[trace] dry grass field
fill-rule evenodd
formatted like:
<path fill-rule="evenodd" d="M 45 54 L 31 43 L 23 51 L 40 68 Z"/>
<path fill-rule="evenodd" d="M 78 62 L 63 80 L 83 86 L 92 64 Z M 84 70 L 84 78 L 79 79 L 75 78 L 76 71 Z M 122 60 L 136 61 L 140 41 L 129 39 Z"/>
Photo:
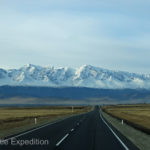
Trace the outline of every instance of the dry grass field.
<path fill-rule="evenodd" d="M 72 111 L 72 107 L 58 107 L 51 106 L 47 107 L 13 107 L 9 108 L 3 107 L 0 108 L 0 137 L 5 137 L 15 133 L 20 132 L 27 129 L 34 127 L 38 125 L 52 121 L 54 121 L 63 117 L 81 113 L 89 111 L 92 108 L 88 107 L 74 107 L 73 112 Z M 37 118 L 37 123 L 35 126 L 35 118 Z"/>
<path fill-rule="evenodd" d="M 122 119 L 129 124 L 147 133 L 150 133 L 150 104 L 138 104 L 136 105 L 120 105 L 108 106 L 104 106 L 102 109 L 102 110 L 111 115 L 119 119 Z"/>

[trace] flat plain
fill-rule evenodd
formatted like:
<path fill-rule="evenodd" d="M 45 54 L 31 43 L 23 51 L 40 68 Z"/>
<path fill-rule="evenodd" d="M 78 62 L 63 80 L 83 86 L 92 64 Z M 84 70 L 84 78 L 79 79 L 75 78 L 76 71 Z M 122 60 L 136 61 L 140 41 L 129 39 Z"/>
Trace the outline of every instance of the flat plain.
<path fill-rule="evenodd" d="M 40 107 L 0 107 L 0 138 L 3 138 L 23 131 L 43 124 L 49 122 L 55 121 L 62 118 L 76 114 L 78 114 L 89 111 L 91 108 L 92 107 L 87 107 L 79 106 L 73 107 L 73 112 L 71 106 L 66 107 L 62 106 L 42 106 Z M 35 123 L 35 117 L 37 121 L 36 125 Z"/>
<path fill-rule="evenodd" d="M 134 127 L 139 129 L 147 133 L 150 133 L 150 104 L 137 104 L 135 105 L 120 105 L 108 106 L 104 106 L 103 105 L 102 110 L 105 112 L 109 114 L 114 117 L 119 118 L 117 119 L 122 119 L 127 123 L 133 126 Z"/>

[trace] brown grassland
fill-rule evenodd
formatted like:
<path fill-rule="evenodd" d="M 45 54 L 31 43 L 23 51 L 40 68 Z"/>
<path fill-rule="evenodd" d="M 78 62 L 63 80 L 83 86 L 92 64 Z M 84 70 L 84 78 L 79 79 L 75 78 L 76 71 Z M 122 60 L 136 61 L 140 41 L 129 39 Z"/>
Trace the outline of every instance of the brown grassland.
<path fill-rule="evenodd" d="M 74 111 L 72 113 L 72 107 L 64 107 L 58 106 L 60 107 L 52 106 L 46 106 L 44 107 L 10 107 L 12 108 L 2 107 L 0 109 L 0 138 L 1 138 L 23 131 L 45 123 L 54 121 L 71 115 L 78 114 L 89 111 L 92 108 L 90 107 L 74 107 Z M 35 126 L 35 118 L 37 118 L 37 123 Z"/>
<path fill-rule="evenodd" d="M 120 105 L 108 106 L 104 106 L 103 105 L 102 110 L 105 112 L 109 114 L 114 117 L 119 118 L 117 119 L 122 119 L 127 123 L 138 129 L 139 129 L 147 133 L 150 133 L 150 104 L 138 104 L 136 105 Z"/>

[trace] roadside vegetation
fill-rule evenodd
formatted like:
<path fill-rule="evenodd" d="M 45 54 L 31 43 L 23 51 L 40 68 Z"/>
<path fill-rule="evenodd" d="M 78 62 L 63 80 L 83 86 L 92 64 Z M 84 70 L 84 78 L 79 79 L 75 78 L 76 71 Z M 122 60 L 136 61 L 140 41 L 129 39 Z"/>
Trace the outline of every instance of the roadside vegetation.
<path fill-rule="evenodd" d="M 118 119 L 123 119 L 124 121 L 125 122 L 130 125 L 146 133 L 150 134 L 150 104 L 139 104 L 135 105 L 122 105 L 106 106 L 102 107 L 102 110 L 107 113 L 114 117 L 116 117 Z"/>
<path fill-rule="evenodd" d="M 58 120 L 66 117 L 69 116 L 86 112 L 90 111 L 93 108 L 89 107 L 81 107 L 83 106 L 76 107 L 78 106 L 71 108 L 73 107 L 56 106 L 44 106 L 42 107 L 0 107 L 0 138 L 2 138 L 18 133 L 23 131 L 40 125 Z"/>
<path fill-rule="evenodd" d="M 150 121 L 150 104 L 140 104 L 136 105 L 121 105 L 105 106 L 101 107 L 103 117 L 117 130 L 122 134 L 128 139 L 141 150 L 150 150 L 150 133 L 149 135 L 150 126 L 148 126 Z M 122 118 L 124 121 L 123 125 L 122 123 Z"/>

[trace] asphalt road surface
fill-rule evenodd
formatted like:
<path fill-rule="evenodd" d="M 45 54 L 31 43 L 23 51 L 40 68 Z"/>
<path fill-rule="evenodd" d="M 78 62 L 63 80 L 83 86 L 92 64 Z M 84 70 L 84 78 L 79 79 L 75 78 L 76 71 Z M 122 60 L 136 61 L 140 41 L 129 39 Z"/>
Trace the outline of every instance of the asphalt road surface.
<path fill-rule="evenodd" d="M 102 116 L 99 111 L 99 107 L 94 107 L 96 108 L 92 111 L 88 113 L 71 117 L 57 122 L 52 124 L 47 125 L 18 134 L 20 135 L 15 135 L 5 141 L 0 142 L 0 150 L 130 150 L 137 150 L 137 148 L 129 141 L 117 131 L 109 124 L 106 121 Z"/>

